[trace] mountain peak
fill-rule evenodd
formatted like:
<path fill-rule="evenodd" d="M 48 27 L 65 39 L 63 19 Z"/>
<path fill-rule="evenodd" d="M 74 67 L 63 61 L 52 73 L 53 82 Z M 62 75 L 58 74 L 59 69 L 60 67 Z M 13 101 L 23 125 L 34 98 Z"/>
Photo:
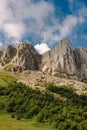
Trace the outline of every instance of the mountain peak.
<path fill-rule="evenodd" d="M 78 48 L 77 48 L 73 51 L 71 47 L 71 43 L 69 40 L 63 39 L 65 40 L 61 40 L 61 42 L 53 49 L 47 52 L 42 55 L 39 54 L 32 45 L 25 42 L 23 42 L 19 43 L 17 47 L 15 48 L 10 45 L 8 45 L 6 49 L 2 51 L 0 51 L 0 65 L 1 65 L 5 68 L 10 71 L 15 71 L 32 70 L 40 70 L 47 74 L 58 76 L 60 76 L 68 78 L 72 78 L 84 81 L 87 81 L 87 51 L 86 49 Z M 10 68 L 9 66 L 10 64 Z"/>

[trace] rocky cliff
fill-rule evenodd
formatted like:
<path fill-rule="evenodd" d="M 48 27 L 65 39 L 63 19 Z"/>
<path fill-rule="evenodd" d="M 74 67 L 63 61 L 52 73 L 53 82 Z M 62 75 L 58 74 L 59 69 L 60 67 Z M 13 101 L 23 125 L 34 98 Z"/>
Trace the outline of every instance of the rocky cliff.
<path fill-rule="evenodd" d="M 41 66 L 42 70 L 43 71 L 47 73 L 47 72 L 53 75 L 59 76 L 68 77 L 76 78 L 76 67 L 75 60 L 73 52 L 71 48 L 71 44 L 70 41 L 66 40 L 62 40 L 60 44 L 59 45 L 55 47 L 55 49 L 49 51 L 44 54 L 43 54 L 42 58 L 42 62 Z"/>
<path fill-rule="evenodd" d="M 31 44 L 24 43 L 20 43 L 17 47 L 18 48 L 15 48 L 10 45 L 8 45 L 6 49 L 0 51 L 0 62 L 1 66 L 8 70 L 13 71 L 33 70 L 40 70 L 47 74 L 58 76 L 62 76 L 63 77 L 76 79 L 87 82 L 87 50 L 82 48 L 77 48 L 73 50 L 72 50 L 70 41 L 66 40 L 62 40 L 55 48 L 47 52 L 42 55 L 39 54 L 34 48 Z"/>
<path fill-rule="evenodd" d="M 12 58 L 16 55 L 16 48 L 12 47 L 14 46 L 8 45 L 5 50 L 1 51 L 0 54 L 0 61 L 3 66 L 11 62 Z"/>
<path fill-rule="evenodd" d="M 6 49 L 1 51 L 0 56 L 0 61 L 2 66 L 8 70 L 12 71 L 16 71 L 31 70 L 35 70 L 39 69 L 41 62 L 41 56 L 34 48 L 31 44 L 23 43 L 19 43 L 17 47 L 18 48 L 13 48 L 13 47 L 9 45 Z"/>
<path fill-rule="evenodd" d="M 82 48 L 76 48 L 74 51 L 75 62 L 76 66 L 76 72 L 77 76 L 79 79 L 80 80 L 86 82 L 87 82 L 87 50 Z"/>
<path fill-rule="evenodd" d="M 73 50 L 72 50 L 70 41 L 66 40 L 62 40 L 60 44 L 53 49 L 49 51 L 44 54 L 43 53 L 42 59 L 42 63 L 41 65 L 42 71 L 53 75 L 65 77 L 73 79 L 77 79 L 81 81 L 87 82 L 87 50 L 83 48 L 76 48 Z"/>
<path fill-rule="evenodd" d="M 41 56 L 34 48 L 31 44 L 24 43 L 20 43 L 17 47 L 16 50 L 16 54 L 12 60 L 12 63 L 18 66 L 23 70 L 28 70 L 26 69 L 35 70 L 39 69 L 41 61 Z"/>

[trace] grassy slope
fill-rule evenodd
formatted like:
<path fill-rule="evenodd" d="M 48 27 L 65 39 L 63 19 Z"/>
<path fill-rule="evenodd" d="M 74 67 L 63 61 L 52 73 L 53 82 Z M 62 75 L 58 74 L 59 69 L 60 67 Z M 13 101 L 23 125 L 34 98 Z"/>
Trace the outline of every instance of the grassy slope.
<path fill-rule="evenodd" d="M 20 121 L 10 117 L 8 114 L 0 114 L 0 130 L 51 130 L 51 128 L 47 126 L 44 126 L 39 124 L 35 124 L 35 122 L 34 121 L 24 120 L 20 120 Z"/>
<path fill-rule="evenodd" d="M 61 118 L 60 117 L 63 117 L 64 122 L 67 128 L 67 121 L 70 121 L 69 124 L 71 123 L 72 125 L 72 129 L 74 130 L 74 127 L 79 127 L 79 129 L 77 130 L 83 129 L 82 125 L 83 127 L 84 125 L 84 130 L 87 130 L 85 129 L 86 127 L 86 119 L 87 117 L 85 116 L 87 111 L 86 110 L 86 104 L 87 104 L 85 99 L 87 99 L 83 96 L 84 97 L 78 97 L 74 94 L 72 89 L 66 88 L 63 86 L 63 88 L 61 87 L 52 86 L 48 86 L 47 89 L 49 91 L 53 92 L 57 94 L 61 94 L 59 95 L 64 96 L 70 101 L 68 103 L 67 101 L 65 105 L 66 106 L 62 109 L 62 113 L 59 113 L 59 116 L 57 115 L 55 115 L 55 121 L 57 118 L 58 122 Z M 3 113 L 1 114 L 0 115 L 0 130 L 52 130 L 52 127 L 46 126 L 45 127 L 42 123 L 41 125 L 37 123 L 36 124 L 34 120 L 22 120 L 24 119 L 18 120 L 14 119 L 10 117 L 11 116 Z M 4 86 L 8 87 L 7 86 L 10 84 L 16 81 L 16 78 L 15 78 L 8 73 L 2 72 L 0 72 L 0 86 L 1 86 L 5 87 Z M 75 121 L 72 121 L 72 115 L 73 111 L 75 115 L 73 117 Z M 2 101 L 6 102 L 3 100 L 5 100 L 3 96 L 1 96 L 1 101 Z M 60 120 L 61 126 L 60 128 L 62 128 L 63 125 Z M 67 110 L 70 111 L 66 116 L 66 114 Z M 81 113 L 81 118 L 79 114 L 79 113 Z M 68 106 L 67 107 L 67 103 L 70 105 Z M 67 117 L 66 121 L 65 119 L 65 117 Z M 73 126 L 73 122 L 74 124 L 76 126 Z M 54 110 L 56 110 L 56 105 L 55 108 Z M 45 111 L 48 113 L 48 110 Z M 52 115 L 53 117 L 53 113 L 51 113 Z M 56 124 L 58 124 L 59 125 L 57 121 Z M 58 104 L 61 105 L 63 104 Z M 66 129 L 61 129 L 64 130 Z M 8 88 L 6 88 L 4 88 L 6 89 Z M 70 99 L 71 97 L 71 101 Z M 74 97 L 75 96 L 77 97 Z M 52 110 L 53 112 L 53 109 Z M 50 117 L 49 118 L 50 120 Z M 54 120 L 54 117 L 53 118 Z"/>
<path fill-rule="evenodd" d="M 10 84 L 16 81 L 16 78 L 15 78 L 8 73 L 4 72 L 0 72 L 0 86 L 7 87 L 8 85 L 9 84 Z"/>
<path fill-rule="evenodd" d="M 0 130 L 51 130 L 51 128 L 47 126 L 39 125 L 41 124 L 35 124 L 35 122 L 34 121 L 24 120 L 19 120 L 21 121 L 11 118 L 10 115 L 2 113 L 0 113 Z M 11 74 L 4 72 L 0 72 L 0 86 L 7 87 L 8 87 L 8 85 L 16 81 L 16 78 L 12 76 L 11 75 Z"/>

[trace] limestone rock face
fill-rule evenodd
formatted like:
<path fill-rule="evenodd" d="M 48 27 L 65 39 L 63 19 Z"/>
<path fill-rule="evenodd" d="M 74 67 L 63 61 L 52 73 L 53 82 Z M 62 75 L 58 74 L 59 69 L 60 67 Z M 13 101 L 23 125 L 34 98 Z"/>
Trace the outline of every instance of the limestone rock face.
<path fill-rule="evenodd" d="M 18 44 L 17 48 L 15 48 L 10 45 L 8 45 L 6 49 L 0 51 L 0 67 L 7 69 L 5 70 L 14 71 L 20 71 L 18 72 L 25 70 L 39 70 L 47 74 L 64 77 L 74 79 L 76 79 L 87 82 L 87 50 L 82 48 L 78 48 L 74 49 L 74 51 L 72 50 L 70 41 L 66 40 L 62 40 L 55 48 L 47 52 L 42 55 L 41 55 L 36 51 L 32 45 L 24 42 L 19 44 Z"/>
<path fill-rule="evenodd" d="M 16 52 L 16 50 L 13 46 L 9 45 L 8 45 L 6 49 L 2 51 L 1 50 L 0 57 L 1 61 L 3 65 L 8 64 L 10 61 L 11 63 L 12 58 L 15 56 Z"/>
<path fill-rule="evenodd" d="M 70 41 L 66 40 L 62 40 L 60 44 L 54 49 L 49 51 L 44 54 L 43 53 L 42 59 L 42 63 L 41 67 L 42 71 L 53 75 L 66 77 L 70 77 L 74 78 L 75 77 L 76 79 L 76 68 L 75 61 L 72 49 L 71 50 L 71 45 Z"/>
<path fill-rule="evenodd" d="M 82 48 L 77 48 L 74 50 L 74 54 L 76 66 L 76 72 L 79 79 L 79 80 L 86 81 L 87 83 L 87 50 Z"/>
<path fill-rule="evenodd" d="M 21 68 L 23 70 L 30 69 L 31 70 L 35 70 L 39 69 L 40 62 L 41 60 L 41 56 L 40 55 L 34 48 L 31 44 L 24 43 L 20 43 L 17 47 L 16 49 L 17 51 L 15 56 L 12 60 L 12 63 L 18 66 L 20 67 L 18 68 Z"/>
<path fill-rule="evenodd" d="M 9 68 L 6 70 L 13 71 L 17 71 L 28 70 L 26 69 L 31 70 L 38 70 L 41 63 L 41 56 L 34 48 L 31 44 L 25 43 L 22 43 L 18 44 L 17 48 L 15 48 L 10 45 L 9 44 L 5 50 L 1 50 L 0 53 L 0 66 L 2 66 L 2 65 L 6 67 L 7 68 Z"/>

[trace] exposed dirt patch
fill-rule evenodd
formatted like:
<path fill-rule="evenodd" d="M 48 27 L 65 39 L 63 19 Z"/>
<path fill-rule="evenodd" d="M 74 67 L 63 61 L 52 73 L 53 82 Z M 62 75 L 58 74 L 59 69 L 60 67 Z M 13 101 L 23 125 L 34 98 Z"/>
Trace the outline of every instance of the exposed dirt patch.
<path fill-rule="evenodd" d="M 49 75 L 47 74 L 42 73 L 44 72 L 38 71 L 34 71 L 26 70 L 28 71 L 19 72 L 21 73 L 17 72 L 7 72 L 7 73 L 11 74 L 11 75 L 16 77 L 18 80 L 18 82 L 22 82 L 27 85 L 33 88 L 33 89 L 38 88 L 42 91 L 46 90 L 45 89 L 44 84 L 52 83 L 58 86 L 65 86 L 65 87 L 69 86 L 74 88 L 76 92 L 76 93 L 80 95 L 81 94 L 87 94 L 87 84 L 76 80 L 68 79 L 63 78 Z M 1 68 L 0 67 L 0 72 L 5 72 L 7 71 L 5 71 Z"/>
<path fill-rule="evenodd" d="M 28 85 L 33 88 L 39 88 L 43 91 L 45 88 L 44 89 L 44 84 L 52 83 L 58 86 L 63 86 L 67 87 L 68 86 L 73 87 L 76 91 L 76 93 L 80 95 L 81 94 L 87 94 L 87 84 L 76 80 L 61 78 L 62 77 L 57 77 L 49 75 L 44 74 L 43 72 L 37 71 L 24 71 L 20 73 L 14 73 L 15 76 L 19 79 L 18 82 L 22 82 L 27 85 Z"/>

